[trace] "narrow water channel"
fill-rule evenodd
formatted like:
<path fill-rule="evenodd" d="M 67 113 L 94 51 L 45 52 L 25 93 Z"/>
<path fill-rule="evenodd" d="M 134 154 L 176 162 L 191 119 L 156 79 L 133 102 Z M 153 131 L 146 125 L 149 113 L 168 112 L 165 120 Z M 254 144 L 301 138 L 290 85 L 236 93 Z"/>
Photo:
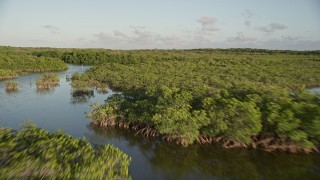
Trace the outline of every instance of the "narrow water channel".
<path fill-rule="evenodd" d="M 315 154 L 311 155 L 280 153 L 268 153 L 260 151 L 238 149 L 234 150 L 226 150 L 214 145 L 193 145 L 187 148 L 168 143 L 164 143 L 158 140 L 150 139 L 140 136 L 135 136 L 133 132 L 111 128 L 105 129 L 94 128 L 89 125 L 89 121 L 85 118 L 85 113 L 91 109 L 89 105 L 100 100 L 101 103 L 113 93 L 111 90 L 105 94 L 94 93 L 92 97 L 85 98 L 73 97 L 71 94 L 71 88 L 66 76 L 76 72 L 80 73 L 91 67 L 87 66 L 83 67 L 81 66 L 69 65 L 69 69 L 63 72 L 59 72 L 60 78 L 60 86 L 51 91 L 37 91 L 35 84 L 37 78 L 40 74 L 32 74 L 25 76 L 21 76 L 13 81 L 19 82 L 20 88 L 18 92 L 10 93 L 6 92 L 4 86 L 4 81 L 0 81 L 0 126 L 18 129 L 23 122 L 31 120 L 39 126 L 50 131 L 55 131 L 61 129 L 74 137 L 86 138 L 91 143 L 95 145 L 100 144 L 112 144 L 131 156 L 132 160 L 130 167 L 130 173 L 133 179 L 223 179 L 227 178 L 238 179 L 320 179 L 320 154 Z"/>

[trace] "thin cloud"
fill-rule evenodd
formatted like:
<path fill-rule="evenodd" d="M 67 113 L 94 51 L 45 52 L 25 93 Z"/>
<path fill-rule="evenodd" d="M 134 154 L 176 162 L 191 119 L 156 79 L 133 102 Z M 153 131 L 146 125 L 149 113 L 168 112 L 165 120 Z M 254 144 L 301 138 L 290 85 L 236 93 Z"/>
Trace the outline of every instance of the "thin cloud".
<path fill-rule="evenodd" d="M 209 44 L 213 42 L 214 41 L 210 38 L 202 35 L 197 35 L 193 37 L 193 43 L 196 44 Z"/>
<path fill-rule="evenodd" d="M 159 39 L 160 39 L 159 35 L 155 33 L 145 30 L 145 28 L 134 28 L 132 29 L 133 37 L 130 37 L 129 40 L 135 43 L 150 43 L 155 42 Z"/>
<path fill-rule="evenodd" d="M 255 15 L 255 13 L 254 13 L 250 10 L 249 9 L 245 9 L 244 13 L 243 11 L 242 14 L 246 19 L 249 19 Z"/>
<path fill-rule="evenodd" d="M 36 39 L 29 40 L 33 43 L 37 43 L 35 44 L 40 43 L 45 43 L 46 41 L 45 40 L 37 39 Z"/>
<path fill-rule="evenodd" d="M 251 26 L 251 21 L 249 20 L 247 20 L 243 23 L 247 26 Z"/>
<path fill-rule="evenodd" d="M 118 30 L 114 30 L 113 33 L 114 36 L 126 39 L 127 38 L 127 34 L 126 36 L 125 34 Z"/>
<path fill-rule="evenodd" d="M 236 37 L 230 38 L 229 37 L 229 41 L 240 41 L 244 42 L 251 41 L 256 41 L 257 39 L 246 34 L 247 33 L 242 32 L 238 32 Z"/>
<path fill-rule="evenodd" d="M 75 40 L 78 41 L 86 41 L 86 39 L 82 37 L 79 37 Z"/>
<path fill-rule="evenodd" d="M 52 30 L 59 30 L 59 28 L 51 25 L 43 25 L 43 29 L 44 28 Z"/>
<path fill-rule="evenodd" d="M 216 18 L 212 16 L 204 16 L 197 20 L 197 22 L 199 22 L 201 24 L 202 28 L 201 27 L 202 31 L 211 31 L 209 32 L 215 31 L 219 31 L 219 30 L 216 26 L 217 20 L 218 22 L 217 18 Z"/>
<path fill-rule="evenodd" d="M 99 33 L 94 34 L 92 35 L 98 39 L 96 40 L 103 41 L 113 41 L 118 39 L 110 34 L 102 32 Z"/>
<path fill-rule="evenodd" d="M 251 26 L 251 18 L 256 14 L 251 11 L 252 10 L 246 9 L 245 11 L 241 13 L 244 18 L 246 19 L 244 23 L 246 26 Z"/>
<path fill-rule="evenodd" d="M 266 41 L 262 42 L 261 47 L 258 48 L 277 49 L 281 49 L 300 50 L 319 50 L 320 48 L 320 41 L 318 40 L 312 40 L 297 38 L 299 39 L 293 38 L 294 39 L 289 38 L 289 39 L 282 38 L 280 39 L 270 39 Z"/>
<path fill-rule="evenodd" d="M 97 41 L 102 42 L 115 42 L 120 43 L 120 42 L 124 43 L 137 44 L 144 44 L 159 43 L 157 42 L 161 41 L 162 37 L 158 34 L 148 31 L 144 28 L 133 26 L 131 26 L 131 30 L 132 29 L 130 33 L 126 34 L 118 30 L 114 30 L 113 33 L 108 33 L 102 32 L 94 34 L 93 35 Z"/>
<path fill-rule="evenodd" d="M 131 25 L 130 28 L 135 29 L 146 29 L 146 27 L 145 26 L 135 25 Z"/>
<path fill-rule="evenodd" d="M 281 37 L 285 40 L 294 41 L 301 39 L 303 37 L 298 36 L 296 37 L 288 36 L 284 36 L 284 35 Z"/>
<path fill-rule="evenodd" d="M 57 27 L 50 25 L 43 25 L 42 27 L 48 30 L 51 30 L 49 31 L 53 34 L 59 34 L 60 33 L 60 29 Z"/>
<path fill-rule="evenodd" d="M 178 34 L 164 35 L 155 32 L 149 31 L 146 27 L 140 26 L 130 26 L 131 30 L 130 32 L 125 33 L 118 30 L 114 30 L 111 32 L 101 32 L 93 34 L 94 40 L 96 43 L 105 44 L 111 44 L 115 46 L 120 44 L 125 45 L 128 47 L 140 47 L 144 48 L 149 47 L 160 47 L 162 46 L 167 48 L 167 46 L 170 47 L 178 47 L 183 44 L 186 43 L 185 38 Z"/>
<path fill-rule="evenodd" d="M 271 23 L 270 25 L 271 29 L 276 30 L 281 30 L 289 28 L 285 25 L 283 24 L 274 23 Z"/>
<path fill-rule="evenodd" d="M 168 36 L 164 36 L 160 38 L 161 41 L 166 44 L 179 44 L 184 43 L 184 41 L 180 36 L 176 35 L 172 35 Z"/>
<path fill-rule="evenodd" d="M 277 23 L 272 23 L 267 26 L 263 26 L 258 28 L 257 29 L 263 32 L 270 33 L 280 30 L 283 30 L 288 28 L 286 25 Z"/>

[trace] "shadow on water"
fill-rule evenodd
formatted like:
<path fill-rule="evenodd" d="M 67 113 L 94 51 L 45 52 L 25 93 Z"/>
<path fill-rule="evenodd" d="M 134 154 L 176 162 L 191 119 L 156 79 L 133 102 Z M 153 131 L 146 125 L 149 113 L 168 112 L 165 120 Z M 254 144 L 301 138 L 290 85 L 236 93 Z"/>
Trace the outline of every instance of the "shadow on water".
<path fill-rule="evenodd" d="M 7 95 L 18 93 L 18 90 L 6 90 L 8 89 L 5 90 L 6 94 L 9 94 Z"/>
<path fill-rule="evenodd" d="M 71 90 L 70 97 L 70 103 L 73 104 L 83 104 L 88 103 L 90 99 L 95 97 L 95 93 L 102 95 L 107 95 L 112 90 L 107 91 L 95 90 Z"/>
<path fill-rule="evenodd" d="M 93 132 L 89 138 L 117 138 L 120 140 L 126 140 L 129 146 L 136 146 L 153 167 L 162 172 L 163 178 L 168 179 L 210 179 L 215 178 L 219 179 L 223 178 L 240 179 L 291 179 L 315 179 L 320 177 L 320 168 L 319 170 L 320 159 L 319 155 L 288 154 L 286 153 L 268 153 L 259 151 L 240 149 L 223 149 L 215 145 L 192 145 L 186 148 L 170 143 L 163 142 L 156 139 L 148 139 L 140 135 L 135 136 L 133 131 L 114 128 L 108 128 L 104 129 L 95 127 L 88 125 L 88 129 Z M 134 172 L 132 177 L 135 177 Z"/>
<path fill-rule="evenodd" d="M 82 104 L 87 103 L 89 99 L 94 97 L 94 92 L 93 90 L 91 91 L 71 91 L 71 95 L 70 102 L 72 104 Z"/>
<path fill-rule="evenodd" d="M 54 93 L 55 89 L 56 88 L 53 88 L 49 89 L 37 89 L 36 92 L 38 95 L 49 95 Z"/>

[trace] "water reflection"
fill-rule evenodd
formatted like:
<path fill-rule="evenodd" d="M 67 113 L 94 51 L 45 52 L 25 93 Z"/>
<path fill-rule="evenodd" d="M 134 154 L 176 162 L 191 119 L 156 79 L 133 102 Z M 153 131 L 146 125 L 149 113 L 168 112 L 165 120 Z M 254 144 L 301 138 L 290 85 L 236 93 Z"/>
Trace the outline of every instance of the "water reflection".
<path fill-rule="evenodd" d="M 223 179 L 278 179 L 276 178 L 285 179 L 312 179 L 320 177 L 320 173 L 319 169 L 320 159 L 319 155 L 301 155 L 282 153 L 269 153 L 244 149 L 226 150 L 214 145 L 192 145 L 186 148 L 169 143 L 165 143 L 160 140 L 150 140 L 140 135 L 134 136 L 133 132 L 129 130 L 123 130 L 112 128 L 101 129 L 96 127 L 88 126 L 89 130 L 95 132 L 90 134 L 89 139 L 115 138 L 122 140 L 126 140 L 129 146 L 137 146 L 142 154 L 157 171 L 161 171 L 164 179 L 210 179 L 214 178 Z M 144 172 L 146 177 L 153 177 L 148 172 Z"/>
<path fill-rule="evenodd" d="M 86 91 L 76 90 L 72 90 L 71 93 L 70 103 L 73 104 L 80 104 L 87 103 L 89 99 L 94 97 L 94 93 L 93 89 L 92 91 Z"/>
<path fill-rule="evenodd" d="M 10 89 L 6 89 L 5 92 L 8 94 L 14 94 L 18 92 L 20 90 L 16 89 L 14 90 Z"/>
<path fill-rule="evenodd" d="M 66 82 L 70 82 L 71 80 L 72 75 L 71 74 L 67 74 L 66 77 Z"/>
<path fill-rule="evenodd" d="M 100 95 L 105 95 L 113 92 L 110 90 L 103 90 L 99 89 L 93 90 L 95 89 L 85 90 L 78 90 L 72 89 L 70 95 L 70 103 L 73 104 L 82 104 L 87 103 L 90 99 L 95 97 L 95 93 L 102 94 Z"/>
<path fill-rule="evenodd" d="M 36 93 L 39 95 L 46 95 L 53 94 L 55 90 L 55 88 L 50 88 L 52 89 L 36 89 Z"/>

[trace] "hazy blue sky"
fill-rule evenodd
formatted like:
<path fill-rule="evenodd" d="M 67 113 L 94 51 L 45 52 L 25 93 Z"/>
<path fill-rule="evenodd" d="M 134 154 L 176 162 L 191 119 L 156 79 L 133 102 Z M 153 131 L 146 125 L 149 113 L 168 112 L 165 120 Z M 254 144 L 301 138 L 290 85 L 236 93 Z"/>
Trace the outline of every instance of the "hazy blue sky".
<path fill-rule="evenodd" d="M 129 49 L 154 48 L 176 49 L 185 48 L 218 48 L 243 47 L 277 49 L 294 49 L 303 50 L 320 49 L 320 0 L 119 0 L 115 1 L 107 0 L 0 0 L 0 45 L 19 46 L 30 46 L 90 48 Z"/>

